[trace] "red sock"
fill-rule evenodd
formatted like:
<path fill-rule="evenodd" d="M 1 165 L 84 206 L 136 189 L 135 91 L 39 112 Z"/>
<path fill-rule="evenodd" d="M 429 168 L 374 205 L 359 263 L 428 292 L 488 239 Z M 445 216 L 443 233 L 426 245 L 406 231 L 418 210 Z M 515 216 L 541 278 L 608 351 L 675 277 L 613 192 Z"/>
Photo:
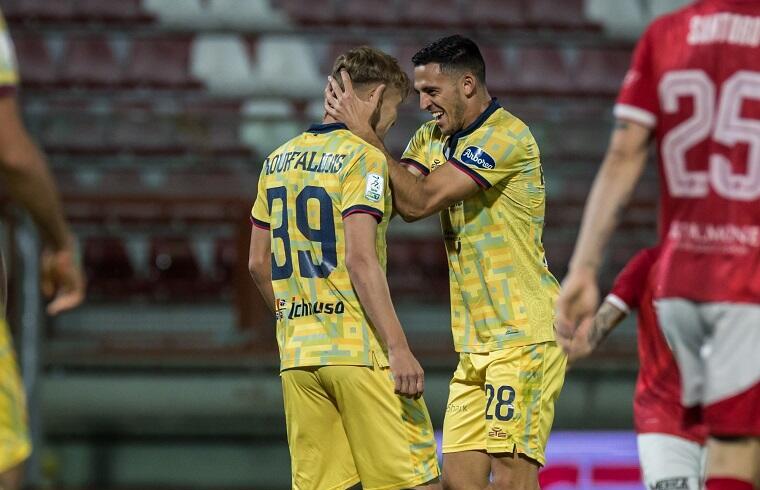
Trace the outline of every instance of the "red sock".
<path fill-rule="evenodd" d="M 712 477 L 707 479 L 706 484 L 706 490 L 753 490 L 753 484 L 749 482 L 731 478 L 716 478 Z"/>

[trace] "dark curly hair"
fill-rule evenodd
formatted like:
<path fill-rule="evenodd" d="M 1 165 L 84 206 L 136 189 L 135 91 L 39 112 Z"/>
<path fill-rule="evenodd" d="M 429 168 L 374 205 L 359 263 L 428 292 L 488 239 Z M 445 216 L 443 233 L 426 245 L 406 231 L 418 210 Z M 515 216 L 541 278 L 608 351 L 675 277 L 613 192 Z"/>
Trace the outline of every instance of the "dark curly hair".
<path fill-rule="evenodd" d="M 460 35 L 453 35 L 436 40 L 429 44 L 416 53 L 411 59 L 415 67 L 432 63 L 438 63 L 442 71 L 451 72 L 471 71 L 481 83 L 485 83 L 485 63 L 478 47 L 472 40 Z"/>

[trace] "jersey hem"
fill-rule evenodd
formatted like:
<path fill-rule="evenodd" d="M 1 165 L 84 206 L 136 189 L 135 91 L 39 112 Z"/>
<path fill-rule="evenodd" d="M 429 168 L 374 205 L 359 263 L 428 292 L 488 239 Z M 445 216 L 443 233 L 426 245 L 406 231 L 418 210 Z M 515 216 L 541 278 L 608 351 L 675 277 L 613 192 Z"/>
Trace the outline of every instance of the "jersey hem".
<path fill-rule="evenodd" d="M 650 111 L 631 105 L 618 103 L 614 107 L 613 113 L 615 117 L 622 119 L 627 119 L 651 128 L 655 126 L 658 118 Z"/>
<path fill-rule="evenodd" d="M 383 216 L 382 212 L 376 209 L 369 206 L 363 205 L 354 205 L 345 210 L 341 214 L 344 219 L 349 216 L 353 214 L 361 213 L 368 214 L 374 217 L 379 224 L 382 220 Z"/>
<path fill-rule="evenodd" d="M 260 220 L 259 220 L 251 216 L 250 219 L 252 225 L 260 229 L 266 230 L 270 230 L 270 224 Z"/>
<path fill-rule="evenodd" d="M 694 442 L 702 446 L 706 444 L 706 440 L 697 436 L 692 436 L 679 432 L 675 431 L 663 430 L 635 430 L 636 435 L 653 434 L 659 434 L 669 436 L 676 437 L 692 442 Z"/>
<path fill-rule="evenodd" d="M 500 342 L 474 346 L 470 345 L 459 346 L 455 345 L 456 352 L 461 353 L 466 353 L 485 354 L 517 347 L 521 347 L 549 342 L 555 342 L 557 338 L 553 335 L 546 338 L 525 339 L 521 341 L 515 341 L 504 343 Z"/>

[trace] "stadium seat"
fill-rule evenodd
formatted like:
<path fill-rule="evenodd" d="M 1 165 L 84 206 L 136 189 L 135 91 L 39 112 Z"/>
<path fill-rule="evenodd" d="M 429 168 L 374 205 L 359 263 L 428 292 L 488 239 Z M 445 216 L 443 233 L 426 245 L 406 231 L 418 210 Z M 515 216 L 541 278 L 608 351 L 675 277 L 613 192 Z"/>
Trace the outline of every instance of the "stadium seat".
<path fill-rule="evenodd" d="M 133 41 L 126 66 L 126 80 L 131 86 L 173 89 L 197 89 L 201 87 L 200 83 L 190 75 L 189 69 L 190 55 L 190 37 L 179 36 L 140 38 Z"/>
<path fill-rule="evenodd" d="M 201 154 L 222 155 L 229 156 L 236 155 L 241 156 L 250 155 L 250 150 L 242 141 L 240 135 L 240 103 L 236 100 L 226 101 L 208 100 L 188 104 L 184 106 L 177 129 L 179 145 L 190 150 Z"/>
<path fill-rule="evenodd" d="M 222 28 L 231 28 L 237 30 L 271 30 L 285 27 L 289 23 L 283 11 L 273 9 L 270 0 L 209 0 L 207 14 L 212 20 L 213 24 Z"/>
<path fill-rule="evenodd" d="M 610 95 L 615 95 L 619 90 L 630 62 L 630 51 L 603 49 L 586 49 L 580 52 L 576 64 L 574 79 L 576 89 L 584 93 Z"/>
<path fill-rule="evenodd" d="M 273 96 L 286 96 L 303 99 L 323 94 L 325 79 L 319 72 L 317 54 L 306 39 L 295 36 L 262 36 L 258 41 L 256 52 L 256 60 L 253 71 L 256 75 L 256 92 L 262 95 Z"/>
<path fill-rule="evenodd" d="M 277 3 L 285 12 L 290 19 L 299 24 L 306 25 L 313 25 L 332 24 L 336 23 L 336 12 L 333 5 L 333 0 L 279 0 Z"/>
<path fill-rule="evenodd" d="M 176 134 L 172 120 L 166 114 L 160 114 L 146 108 L 128 108 L 118 108 L 114 113 L 109 142 L 114 149 L 122 152 L 146 155 L 167 155 L 184 153 L 185 149 L 177 144 Z"/>
<path fill-rule="evenodd" d="M 366 1 L 344 0 L 336 4 L 335 9 L 339 22 L 351 25 L 357 24 L 359 25 L 396 27 L 398 17 L 398 13 L 396 9 L 396 3 L 392 1 L 388 2 Z"/>
<path fill-rule="evenodd" d="M 245 102 L 241 111 L 243 120 L 240 133 L 243 143 L 257 151 L 260 155 L 265 156 L 287 140 L 297 135 L 307 128 L 293 120 L 293 108 L 289 100 L 263 99 L 261 100 L 250 100 Z"/>
<path fill-rule="evenodd" d="M 242 38 L 232 34 L 209 34 L 197 36 L 194 41 L 191 50 L 191 73 L 196 79 L 201 80 L 212 94 L 228 96 L 238 96 L 252 93 L 254 89 L 254 77 L 248 52 Z"/>
<path fill-rule="evenodd" d="M 31 88 L 52 87 L 57 81 L 57 75 L 56 64 L 51 55 L 45 38 L 41 36 L 19 36 L 14 39 L 20 74 L 21 82 L 24 86 Z"/>
<path fill-rule="evenodd" d="M 202 291 L 202 278 L 199 266 L 192 247 L 189 237 L 181 235 L 179 236 L 164 236 L 152 237 L 150 252 L 150 266 L 149 279 L 153 293 L 159 298 L 174 299 L 183 299 L 194 296 L 194 294 Z"/>
<path fill-rule="evenodd" d="M 462 15 L 459 9 L 459 2 L 456 0 L 417 0 L 408 2 L 401 2 L 399 16 L 402 23 L 413 26 L 454 28 L 461 24 Z"/>
<path fill-rule="evenodd" d="M 480 48 L 486 67 L 486 80 L 489 90 L 494 92 L 494 95 L 506 92 L 509 88 L 512 75 L 507 67 L 506 58 L 505 53 L 501 47 L 496 45 L 482 45 L 481 43 Z"/>
<path fill-rule="evenodd" d="M 633 40 L 637 39 L 646 26 L 649 18 L 645 14 L 645 2 L 611 2 L 608 0 L 586 0 L 586 9 L 587 17 L 592 21 L 599 24 L 603 27 L 605 35 L 612 37 Z"/>
<path fill-rule="evenodd" d="M 153 17 L 142 10 L 141 5 L 141 0 L 76 0 L 74 16 L 76 20 L 87 22 L 128 23 L 140 23 L 152 21 Z"/>
<path fill-rule="evenodd" d="M 568 92 L 572 90 L 572 84 L 563 54 L 560 50 L 551 48 L 523 48 L 518 51 L 515 61 L 510 64 L 509 73 L 514 74 L 508 81 L 509 88 L 522 93 L 553 94 L 559 94 Z"/>
<path fill-rule="evenodd" d="M 167 27 L 183 29 L 205 28 L 214 27 L 213 23 L 214 19 L 208 14 L 207 8 L 207 0 L 182 0 L 179 2 L 176 0 L 142 0 L 142 6 L 143 10 L 157 19 L 158 23 Z"/>
<path fill-rule="evenodd" d="M 214 254 L 214 280 L 227 287 L 230 287 L 235 277 L 238 266 L 238 252 L 236 239 L 227 237 L 221 237 L 216 240 Z"/>
<path fill-rule="evenodd" d="M 17 22 L 64 22 L 72 20 L 74 13 L 74 0 L 4 0 L 2 3 L 3 12 L 8 14 L 8 21 Z"/>
<path fill-rule="evenodd" d="M 467 23 L 479 27 L 487 27 L 504 28 L 519 27 L 525 25 L 525 10 L 522 0 L 469 0 L 462 12 Z"/>
<path fill-rule="evenodd" d="M 136 282 L 135 272 L 122 239 L 112 236 L 92 236 L 85 239 L 83 258 L 89 293 L 97 299 L 101 299 L 129 295 L 134 289 Z"/>
<path fill-rule="evenodd" d="M 547 27 L 563 29 L 569 29 L 590 28 L 592 25 L 585 19 L 584 4 L 584 0 L 530 0 L 524 3 L 527 8 L 527 19 L 530 25 L 537 27 Z"/>
<path fill-rule="evenodd" d="M 117 85 L 121 79 L 121 66 L 117 61 L 107 38 L 98 36 L 96 37 L 76 37 L 68 39 L 61 64 L 60 79 L 65 85 L 86 88 L 105 88 Z"/>

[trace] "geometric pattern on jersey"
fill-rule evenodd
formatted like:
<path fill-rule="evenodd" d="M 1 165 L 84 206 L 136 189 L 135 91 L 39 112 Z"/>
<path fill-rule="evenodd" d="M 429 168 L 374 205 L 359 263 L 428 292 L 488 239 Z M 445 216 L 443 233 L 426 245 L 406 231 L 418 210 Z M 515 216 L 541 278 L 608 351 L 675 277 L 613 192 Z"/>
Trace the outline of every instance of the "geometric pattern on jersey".
<path fill-rule="evenodd" d="M 29 434 L 27 422 L 26 400 L 22 381 L 19 374 L 8 325 L 4 319 L 0 319 L 0 472 L 4 472 L 16 466 L 27 458 L 31 452 L 31 440 Z"/>
<path fill-rule="evenodd" d="M 307 131 L 283 144 L 265 159 L 259 179 L 257 195 L 251 213 L 252 225 L 270 230 L 272 257 L 272 283 L 276 300 L 277 335 L 282 369 L 307 366 L 342 365 L 372 365 L 373 352 L 383 366 L 387 363 L 385 351 L 354 290 L 345 263 L 345 236 L 343 218 L 355 213 L 368 213 L 378 221 L 376 249 L 382 268 L 386 262 L 385 235 L 392 205 L 386 160 L 381 152 L 350 132 L 343 123 L 312 125 Z"/>
<path fill-rule="evenodd" d="M 505 110 L 493 99 L 486 110 L 470 125 L 449 137 L 444 137 L 434 120 L 419 128 L 410 141 L 401 162 L 419 169 L 425 176 L 447 162 L 473 179 L 481 188 L 481 192 L 442 211 L 440 215 L 449 264 L 452 330 L 456 350 L 462 352 L 488 352 L 512 346 L 526 345 L 554 340 L 554 302 L 560 286 L 548 270 L 542 240 L 545 206 L 545 188 L 538 147 L 528 127 L 520 120 Z"/>

